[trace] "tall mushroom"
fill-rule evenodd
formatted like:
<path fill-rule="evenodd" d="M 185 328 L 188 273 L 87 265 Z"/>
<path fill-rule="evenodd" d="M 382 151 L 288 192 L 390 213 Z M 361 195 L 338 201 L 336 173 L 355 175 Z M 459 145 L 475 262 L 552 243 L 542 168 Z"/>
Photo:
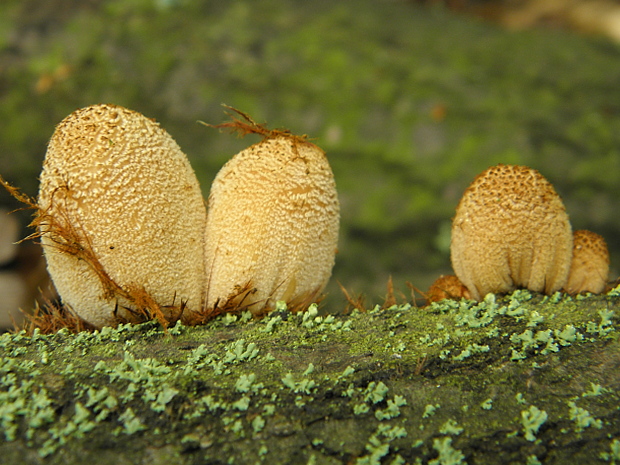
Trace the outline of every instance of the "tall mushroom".
<path fill-rule="evenodd" d="M 118 106 L 101 104 L 77 110 L 58 125 L 49 143 L 40 179 L 37 220 L 49 272 L 62 300 L 82 318 L 97 327 L 118 323 L 117 317 L 130 320 L 138 314 L 159 318 L 174 317 L 182 312 L 200 311 L 203 305 L 205 276 L 203 235 L 206 219 L 206 211 L 198 182 L 186 157 L 169 134 L 155 122 L 138 113 Z"/>
<path fill-rule="evenodd" d="M 568 280 L 564 290 L 571 294 L 577 294 L 583 292 L 599 293 L 603 292 L 607 282 L 609 273 L 609 255 L 607 245 L 603 237 L 597 234 L 587 230 L 576 230 L 573 236 L 573 255 Z"/>
<path fill-rule="evenodd" d="M 456 210 L 452 225 L 451 252 L 452 265 L 457 276 L 469 290 L 474 299 L 480 300 L 488 293 L 498 293 L 509 292 L 519 287 L 549 294 L 560 289 L 566 284 L 572 256 L 572 234 L 568 216 L 561 200 L 551 184 L 537 171 L 525 166 L 499 164 L 482 172 L 466 190 Z"/>
<path fill-rule="evenodd" d="M 246 115 L 239 112 L 243 120 L 233 118 L 233 122 L 220 125 L 245 134 L 254 133 L 261 135 L 263 140 L 238 153 L 223 166 L 212 184 L 208 202 L 208 213 L 205 237 L 207 269 L 207 308 L 212 311 L 236 309 L 248 309 L 257 314 L 272 309 L 276 301 L 286 301 L 292 308 L 305 306 L 319 296 L 331 274 L 335 258 L 339 226 L 339 204 L 333 174 L 324 152 L 305 138 L 293 135 L 287 131 L 269 130 L 255 123 Z"/>

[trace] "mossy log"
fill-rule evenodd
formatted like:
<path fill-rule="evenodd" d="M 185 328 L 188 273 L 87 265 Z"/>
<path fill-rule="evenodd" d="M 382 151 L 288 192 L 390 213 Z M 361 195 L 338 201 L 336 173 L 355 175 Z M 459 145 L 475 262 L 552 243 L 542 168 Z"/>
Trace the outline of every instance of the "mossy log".
<path fill-rule="evenodd" d="M 0 462 L 15 464 L 256 464 L 459 464 L 612 463 L 620 460 L 620 344 L 616 330 L 620 293 L 617 289 L 606 295 L 574 298 L 559 294 L 548 297 L 518 291 L 504 298 L 489 295 L 482 303 L 443 301 L 422 309 L 402 304 L 339 316 L 320 316 L 313 306 L 304 314 L 292 314 L 282 307 L 262 320 L 227 315 L 200 327 L 174 326 L 165 331 L 155 322 L 72 334 L 65 330 L 53 335 L 4 334 L 0 339 L 0 435 Z"/>

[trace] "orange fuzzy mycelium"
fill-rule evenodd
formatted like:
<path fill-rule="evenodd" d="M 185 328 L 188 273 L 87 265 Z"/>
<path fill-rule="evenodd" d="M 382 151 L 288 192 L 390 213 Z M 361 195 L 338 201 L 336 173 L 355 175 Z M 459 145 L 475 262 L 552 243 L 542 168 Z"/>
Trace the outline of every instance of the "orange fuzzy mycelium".
<path fill-rule="evenodd" d="M 253 122 L 247 115 L 238 112 L 244 120 L 233 118 L 233 122 L 218 126 L 244 133 L 255 133 L 263 136 L 263 140 L 238 153 L 221 168 L 212 185 L 208 201 L 206 234 L 207 311 L 250 309 L 255 315 L 271 310 L 278 300 L 286 301 L 292 309 L 302 309 L 318 297 L 329 279 L 334 264 L 339 228 L 339 203 L 332 171 L 323 150 L 299 136 L 292 135 L 288 131 L 270 130 Z"/>
<path fill-rule="evenodd" d="M 471 299 L 471 294 L 463 283 L 454 275 L 442 275 L 432 283 L 426 295 L 427 303 L 436 302 L 445 299 L 457 300 L 462 298 Z"/>
<path fill-rule="evenodd" d="M 177 318 L 182 312 L 201 311 L 204 299 L 204 253 L 203 234 L 206 218 L 206 211 L 198 182 L 187 159 L 171 136 L 155 122 L 138 113 L 118 106 L 101 104 L 77 110 L 59 123 L 49 143 L 41 175 L 36 220 L 50 275 L 63 303 L 93 326 L 115 325 L 120 321 L 139 321 L 144 318 L 157 317 L 166 325 L 166 319 Z"/>
<path fill-rule="evenodd" d="M 603 237 L 597 234 L 587 230 L 576 230 L 573 236 L 573 256 L 569 275 L 565 290 L 570 294 L 576 294 L 584 292 L 601 293 L 605 288 L 608 279 L 609 271 L 609 255 L 607 245 Z"/>
<path fill-rule="evenodd" d="M 563 203 L 551 184 L 537 171 L 525 166 L 499 164 L 479 174 L 465 192 L 456 210 L 452 225 L 451 258 L 454 271 L 476 300 L 480 300 L 488 293 L 506 293 L 520 287 L 549 294 L 561 289 L 566 283 L 571 262 L 573 238 L 570 222 Z"/>

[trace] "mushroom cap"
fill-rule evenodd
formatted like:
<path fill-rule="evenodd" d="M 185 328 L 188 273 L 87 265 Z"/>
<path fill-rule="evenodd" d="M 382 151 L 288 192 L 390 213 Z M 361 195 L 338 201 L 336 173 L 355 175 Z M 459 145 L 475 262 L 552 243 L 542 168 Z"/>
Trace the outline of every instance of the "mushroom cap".
<path fill-rule="evenodd" d="M 272 309 L 276 301 L 283 300 L 293 306 L 309 303 L 320 294 L 328 281 L 334 264 L 339 228 L 339 204 L 333 174 L 322 149 L 298 137 L 275 131 L 273 135 L 237 154 L 222 167 L 212 184 L 208 202 L 207 226 L 205 232 L 207 271 L 207 308 L 222 307 L 248 308 L 255 314 Z"/>
<path fill-rule="evenodd" d="M 552 293 L 562 288 L 567 280 L 572 254 L 572 234 L 570 222 L 563 203 L 551 184 L 537 171 L 525 166 L 499 164 L 479 174 L 467 189 L 458 205 L 452 225 L 451 258 L 454 271 L 469 290 L 474 299 L 480 300 L 488 293 L 505 293 L 521 287 L 538 292 Z"/>
<path fill-rule="evenodd" d="M 573 255 L 568 280 L 564 290 L 571 294 L 577 294 L 583 292 L 599 293 L 603 292 L 607 283 L 609 272 L 609 254 L 606 242 L 602 236 L 587 230 L 576 230 L 573 235 Z"/>
<path fill-rule="evenodd" d="M 64 303 L 71 307 L 81 318 L 98 327 L 116 324 L 115 309 L 127 319 L 131 312 L 122 312 L 123 306 L 135 310 L 140 301 L 154 302 L 161 307 L 183 307 L 187 310 L 201 310 L 204 298 L 204 252 L 203 233 L 206 220 L 206 211 L 198 182 L 188 160 L 171 136 L 155 122 L 138 113 L 118 106 L 102 104 L 77 110 L 59 123 L 49 143 L 40 179 L 39 203 L 39 227 L 49 273 Z"/>

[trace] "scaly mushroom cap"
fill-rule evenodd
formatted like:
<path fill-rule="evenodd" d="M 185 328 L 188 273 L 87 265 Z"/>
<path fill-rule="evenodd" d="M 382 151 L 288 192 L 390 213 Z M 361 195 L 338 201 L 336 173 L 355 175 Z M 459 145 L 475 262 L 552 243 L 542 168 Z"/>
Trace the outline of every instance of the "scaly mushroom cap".
<path fill-rule="evenodd" d="M 564 290 L 571 294 L 577 294 L 583 292 L 589 292 L 597 294 L 603 292 L 607 283 L 609 272 L 609 255 L 607 245 L 603 237 L 590 231 L 584 230 L 576 230 L 573 235 L 573 255 L 568 280 Z"/>
<path fill-rule="evenodd" d="M 132 311 L 146 309 L 153 313 L 155 306 L 171 313 L 202 309 L 205 283 L 203 233 L 206 220 L 206 211 L 198 182 L 186 157 L 169 134 L 155 122 L 136 112 L 115 105 L 95 105 L 75 111 L 58 125 L 49 143 L 40 179 L 38 223 L 49 273 L 63 301 L 85 320 L 98 327 L 116 324 L 115 313 L 131 321 Z"/>
<path fill-rule="evenodd" d="M 283 300 L 293 307 L 306 305 L 318 296 L 328 281 L 334 264 L 339 226 L 339 205 L 332 171 L 323 151 L 303 138 L 278 131 L 265 131 L 266 139 L 240 152 L 225 164 L 215 178 L 209 195 L 206 234 L 207 286 L 207 308 L 249 309 L 256 314 L 272 309 L 276 301 Z"/>
<path fill-rule="evenodd" d="M 572 254 L 572 234 L 568 216 L 561 200 L 551 184 L 536 170 L 523 166 L 499 164 L 486 170 L 478 176 L 466 190 L 456 210 L 456 215 L 452 222 L 451 257 L 454 272 L 469 290 L 474 299 L 480 300 L 488 293 L 505 293 L 521 287 L 538 292 L 552 293 L 562 288 L 567 280 Z"/>

